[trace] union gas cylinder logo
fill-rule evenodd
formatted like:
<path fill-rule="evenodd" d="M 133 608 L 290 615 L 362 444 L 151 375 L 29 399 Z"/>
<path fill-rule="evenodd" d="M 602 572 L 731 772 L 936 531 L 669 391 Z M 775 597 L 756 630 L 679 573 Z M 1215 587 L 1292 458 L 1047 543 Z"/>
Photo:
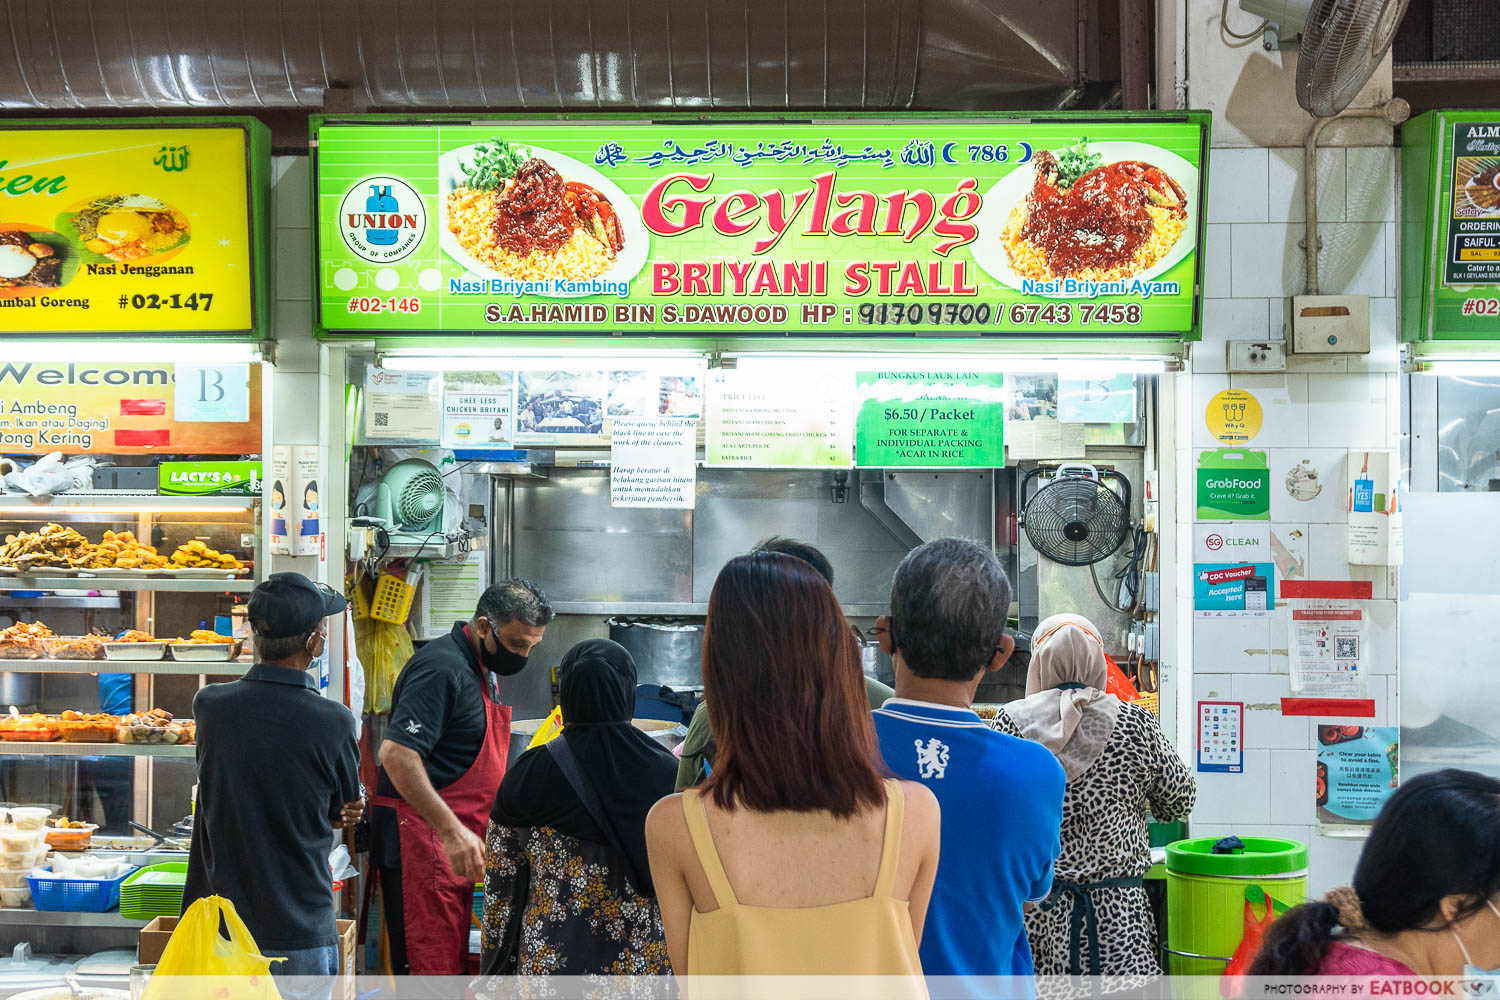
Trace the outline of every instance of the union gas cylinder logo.
<path fill-rule="evenodd" d="M 360 258 L 373 263 L 386 264 L 401 260 L 413 252 L 421 243 L 427 227 L 427 211 L 421 196 L 406 182 L 390 176 L 373 176 L 361 180 L 350 188 L 342 200 L 338 217 L 339 232 L 346 246 Z"/>

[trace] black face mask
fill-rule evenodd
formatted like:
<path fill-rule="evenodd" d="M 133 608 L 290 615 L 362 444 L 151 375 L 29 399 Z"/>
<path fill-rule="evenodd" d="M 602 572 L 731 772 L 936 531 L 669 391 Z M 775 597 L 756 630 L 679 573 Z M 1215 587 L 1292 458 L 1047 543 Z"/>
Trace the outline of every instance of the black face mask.
<path fill-rule="evenodd" d="M 512 652 L 492 634 L 491 638 L 496 642 L 497 651 L 493 652 L 489 650 L 487 642 L 483 641 L 479 644 L 479 653 L 482 664 L 489 671 L 499 676 L 511 676 L 520 672 L 527 665 L 528 657 Z"/>

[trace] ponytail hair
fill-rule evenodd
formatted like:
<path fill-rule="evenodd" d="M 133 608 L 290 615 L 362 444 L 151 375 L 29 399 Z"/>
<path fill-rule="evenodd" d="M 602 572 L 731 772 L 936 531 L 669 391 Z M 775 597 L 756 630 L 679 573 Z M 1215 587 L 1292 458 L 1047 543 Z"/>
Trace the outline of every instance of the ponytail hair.
<path fill-rule="evenodd" d="M 1276 921 L 1267 933 L 1249 970 L 1248 975 L 1270 977 L 1316 975 L 1340 926 L 1339 909 L 1329 901 L 1318 901 L 1297 906 Z"/>
<path fill-rule="evenodd" d="M 1464 900 L 1453 919 L 1462 920 L 1484 908 L 1488 900 L 1500 893 L 1500 814 L 1500 781 L 1469 771 L 1448 769 L 1418 776 L 1402 784 L 1385 805 L 1373 825 L 1355 871 L 1353 893 L 1331 894 L 1329 899 L 1296 907 L 1271 926 L 1249 973 L 1258 976 L 1316 975 L 1334 940 L 1371 931 L 1387 935 L 1432 926 L 1443 917 L 1441 903 L 1454 895 Z"/>

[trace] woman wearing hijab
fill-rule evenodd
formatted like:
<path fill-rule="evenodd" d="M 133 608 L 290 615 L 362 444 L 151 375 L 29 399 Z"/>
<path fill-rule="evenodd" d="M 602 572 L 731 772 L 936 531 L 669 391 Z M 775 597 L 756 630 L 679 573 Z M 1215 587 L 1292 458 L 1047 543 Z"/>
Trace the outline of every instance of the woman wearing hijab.
<path fill-rule="evenodd" d="M 1084 617 L 1066 614 L 1046 618 L 1035 631 L 1024 699 L 1004 705 L 993 726 L 1001 731 L 1042 743 L 1055 754 L 1067 777 L 1059 855 L 1052 894 L 1026 916 L 1028 935 L 1038 975 L 1091 975 L 1140 979 L 1160 975 L 1155 924 L 1141 878 L 1151 866 L 1146 814 L 1163 823 L 1186 817 L 1196 798 L 1195 780 L 1164 735 L 1154 714 L 1106 693 L 1107 667 L 1101 633 Z"/>
<path fill-rule="evenodd" d="M 482 939 L 484 975 L 659 975 L 671 972 L 648 862 L 644 830 L 645 817 L 657 800 L 673 792 L 677 763 L 673 755 L 632 725 L 638 669 L 628 651 L 615 642 L 599 639 L 577 643 L 563 658 L 559 679 L 564 731 L 550 743 L 527 751 L 510 766 L 499 789 L 488 830 Z"/>

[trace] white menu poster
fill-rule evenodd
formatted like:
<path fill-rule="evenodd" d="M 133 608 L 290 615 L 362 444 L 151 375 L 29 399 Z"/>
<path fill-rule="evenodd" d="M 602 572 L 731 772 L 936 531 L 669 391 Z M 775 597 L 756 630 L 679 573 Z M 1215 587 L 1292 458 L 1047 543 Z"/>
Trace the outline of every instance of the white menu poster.
<path fill-rule="evenodd" d="M 617 417 L 613 423 L 611 443 L 611 506 L 625 508 L 654 508 L 691 509 L 695 506 L 696 483 L 696 419 Z"/>
<path fill-rule="evenodd" d="M 850 467 L 853 463 L 853 379 L 802 368 L 779 370 L 715 370 L 709 374 L 705 460 L 707 466 L 732 467 L 806 468 Z"/>

